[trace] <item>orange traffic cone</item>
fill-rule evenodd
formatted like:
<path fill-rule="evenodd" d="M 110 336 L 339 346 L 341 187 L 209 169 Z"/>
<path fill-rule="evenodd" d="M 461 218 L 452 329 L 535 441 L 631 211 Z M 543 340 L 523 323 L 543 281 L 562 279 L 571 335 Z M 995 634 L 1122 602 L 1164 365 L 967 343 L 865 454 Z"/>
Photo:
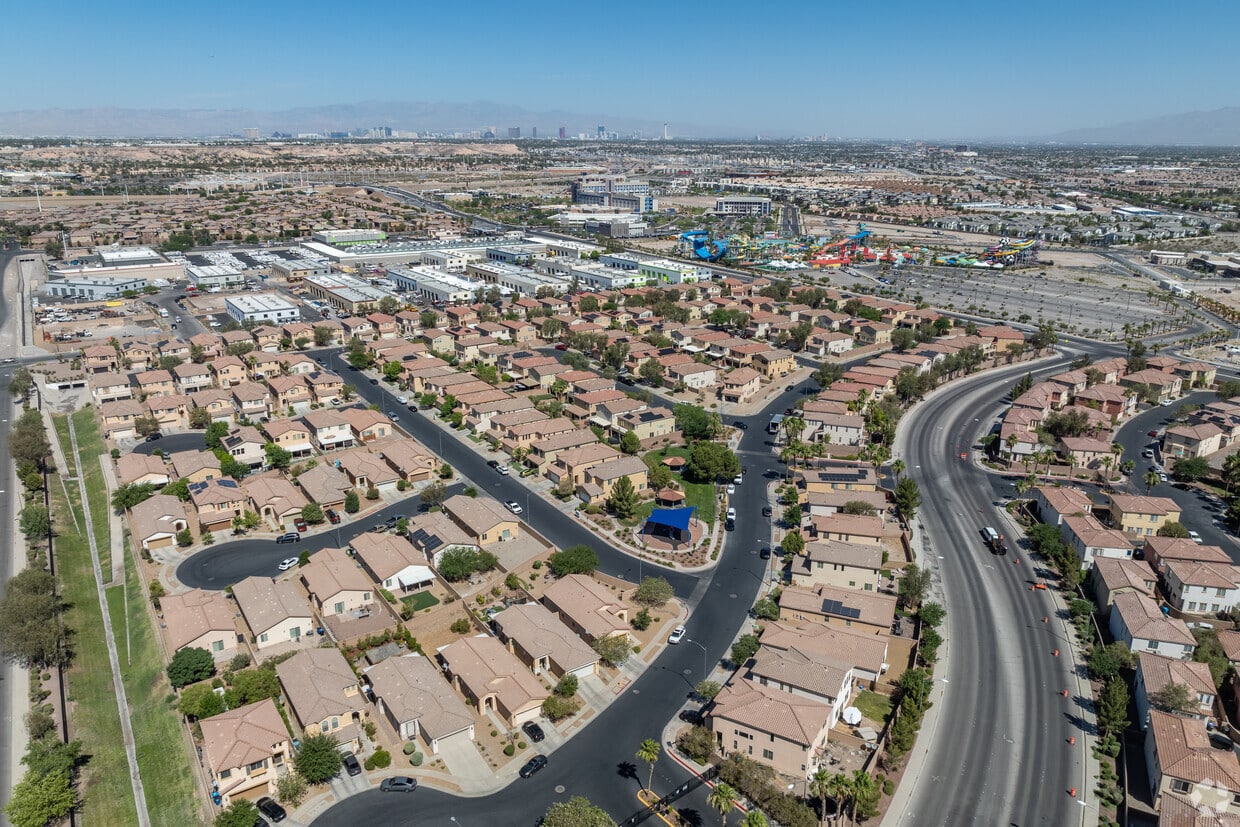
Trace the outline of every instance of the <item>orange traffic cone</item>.
<path fill-rule="evenodd" d="M 1068 740 L 1069 744 L 1073 746 L 1075 745 L 1075 738 L 1074 736 L 1070 736 Z"/>
<path fill-rule="evenodd" d="M 1057 648 L 1053 650 L 1053 655 L 1056 657 L 1060 656 L 1059 655 L 1059 651 Z"/>
<path fill-rule="evenodd" d="M 1074 788 L 1070 788 L 1069 793 L 1071 797 L 1075 798 L 1076 796 L 1076 789 L 1078 788 L 1072 787 Z"/>
<path fill-rule="evenodd" d="M 1062 696 L 1066 698 L 1069 694 L 1069 690 L 1065 689 L 1063 690 L 1062 691 Z"/>
<path fill-rule="evenodd" d="M 1045 616 L 1042 619 L 1043 624 L 1048 622 L 1048 618 L 1049 617 Z"/>

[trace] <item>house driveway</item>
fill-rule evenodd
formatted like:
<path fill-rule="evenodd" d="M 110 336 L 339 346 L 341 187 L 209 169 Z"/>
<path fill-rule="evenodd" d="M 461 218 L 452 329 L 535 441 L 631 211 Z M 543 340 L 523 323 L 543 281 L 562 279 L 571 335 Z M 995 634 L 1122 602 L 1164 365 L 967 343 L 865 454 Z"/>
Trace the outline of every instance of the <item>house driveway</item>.
<path fill-rule="evenodd" d="M 494 784 L 494 774 L 473 741 L 463 737 L 447 738 L 440 746 L 440 751 L 435 757 L 442 759 L 449 773 L 461 786 L 463 790 Z"/>

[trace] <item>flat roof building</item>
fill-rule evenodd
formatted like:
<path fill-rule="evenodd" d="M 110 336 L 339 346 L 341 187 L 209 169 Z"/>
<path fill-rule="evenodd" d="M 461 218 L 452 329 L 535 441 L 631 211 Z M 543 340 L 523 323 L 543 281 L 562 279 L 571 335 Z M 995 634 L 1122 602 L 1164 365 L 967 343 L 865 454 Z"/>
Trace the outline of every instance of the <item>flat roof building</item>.
<path fill-rule="evenodd" d="M 49 296 L 81 299 L 87 301 L 97 301 L 121 297 L 126 291 L 141 292 L 148 284 L 146 277 L 116 276 L 100 276 L 92 277 L 83 275 L 64 279 L 50 280 L 43 286 L 43 292 Z"/>
<path fill-rule="evenodd" d="M 231 296 L 227 297 L 225 303 L 226 311 L 229 317 L 240 323 L 249 321 L 266 323 L 277 325 L 299 320 L 301 316 L 300 311 L 296 306 L 274 293 L 263 293 L 265 294 Z"/>
<path fill-rule="evenodd" d="M 394 297 L 392 293 L 377 288 L 361 280 L 343 275 L 326 275 L 306 278 L 303 282 L 306 291 L 316 298 L 351 314 L 373 311 L 384 297 Z"/>
<path fill-rule="evenodd" d="M 746 196 L 724 196 L 716 199 L 714 212 L 726 215 L 742 215 L 765 216 L 771 214 L 771 199 L 766 197 Z"/>
<path fill-rule="evenodd" d="M 342 246 L 375 242 L 385 240 L 387 236 L 385 232 L 379 230 L 363 229 L 328 229 L 316 232 L 312 236 L 314 240 L 322 243 Z"/>
<path fill-rule="evenodd" d="M 244 283 L 246 279 L 243 273 L 239 270 L 231 267 L 220 265 L 208 265 L 204 266 L 188 266 L 185 271 L 190 282 L 199 289 L 220 288 Z"/>

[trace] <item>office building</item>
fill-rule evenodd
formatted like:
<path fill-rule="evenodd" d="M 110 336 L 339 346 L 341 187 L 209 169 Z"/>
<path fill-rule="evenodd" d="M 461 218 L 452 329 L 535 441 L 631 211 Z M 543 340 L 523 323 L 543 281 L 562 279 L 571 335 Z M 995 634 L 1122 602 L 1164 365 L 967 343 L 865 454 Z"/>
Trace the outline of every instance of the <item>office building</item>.
<path fill-rule="evenodd" d="M 763 197 L 745 196 L 727 196 L 716 199 L 714 212 L 723 215 L 737 215 L 766 216 L 771 213 L 771 199 Z"/>
<path fill-rule="evenodd" d="M 315 241 L 336 246 L 343 246 L 379 242 L 386 239 L 386 233 L 380 230 L 358 229 L 332 229 L 315 232 L 312 237 Z"/>
<path fill-rule="evenodd" d="M 254 322 L 277 326 L 302 319 L 297 307 L 274 293 L 262 293 L 264 294 L 231 296 L 226 298 L 225 307 L 227 315 L 239 323 Z"/>

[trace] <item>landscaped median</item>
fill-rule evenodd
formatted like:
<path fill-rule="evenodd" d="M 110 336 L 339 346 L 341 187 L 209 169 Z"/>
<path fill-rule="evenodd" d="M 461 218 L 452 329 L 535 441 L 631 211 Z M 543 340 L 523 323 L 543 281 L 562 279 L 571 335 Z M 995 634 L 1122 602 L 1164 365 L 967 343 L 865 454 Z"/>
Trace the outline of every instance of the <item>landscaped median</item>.
<path fill-rule="evenodd" d="M 80 740 L 89 759 L 82 773 L 82 812 L 85 824 L 136 824 L 137 816 L 126 758 L 103 625 L 78 486 L 66 478 L 79 472 L 83 475 L 101 559 L 110 546 L 107 491 L 98 457 L 106 453 L 92 412 L 88 407 L 72 415 L 78 444 L 80 470 L 69 467 L 50 486 L 55 533 L 55 558 L 65 600 L 70 605 L 65 620 L 74 631 L 74 661 L 68 673 L 71 737 Z M 130 557 L 125 558 L 126 583 L 113 585 L 106 590 L 131 716 L 138 762 L 152 825 L 182 825 L 198 821 L 191 770 L 175 709 L 167 703 L 172 693 L 163 674 L 163 662 L 145 604 L 144 591 Z M 66 457 L 73 457 L 66 416 L 54 416 L 55 435 Z M 105 580 L 110 578 L 110 568 L 104 563 Z"/>

